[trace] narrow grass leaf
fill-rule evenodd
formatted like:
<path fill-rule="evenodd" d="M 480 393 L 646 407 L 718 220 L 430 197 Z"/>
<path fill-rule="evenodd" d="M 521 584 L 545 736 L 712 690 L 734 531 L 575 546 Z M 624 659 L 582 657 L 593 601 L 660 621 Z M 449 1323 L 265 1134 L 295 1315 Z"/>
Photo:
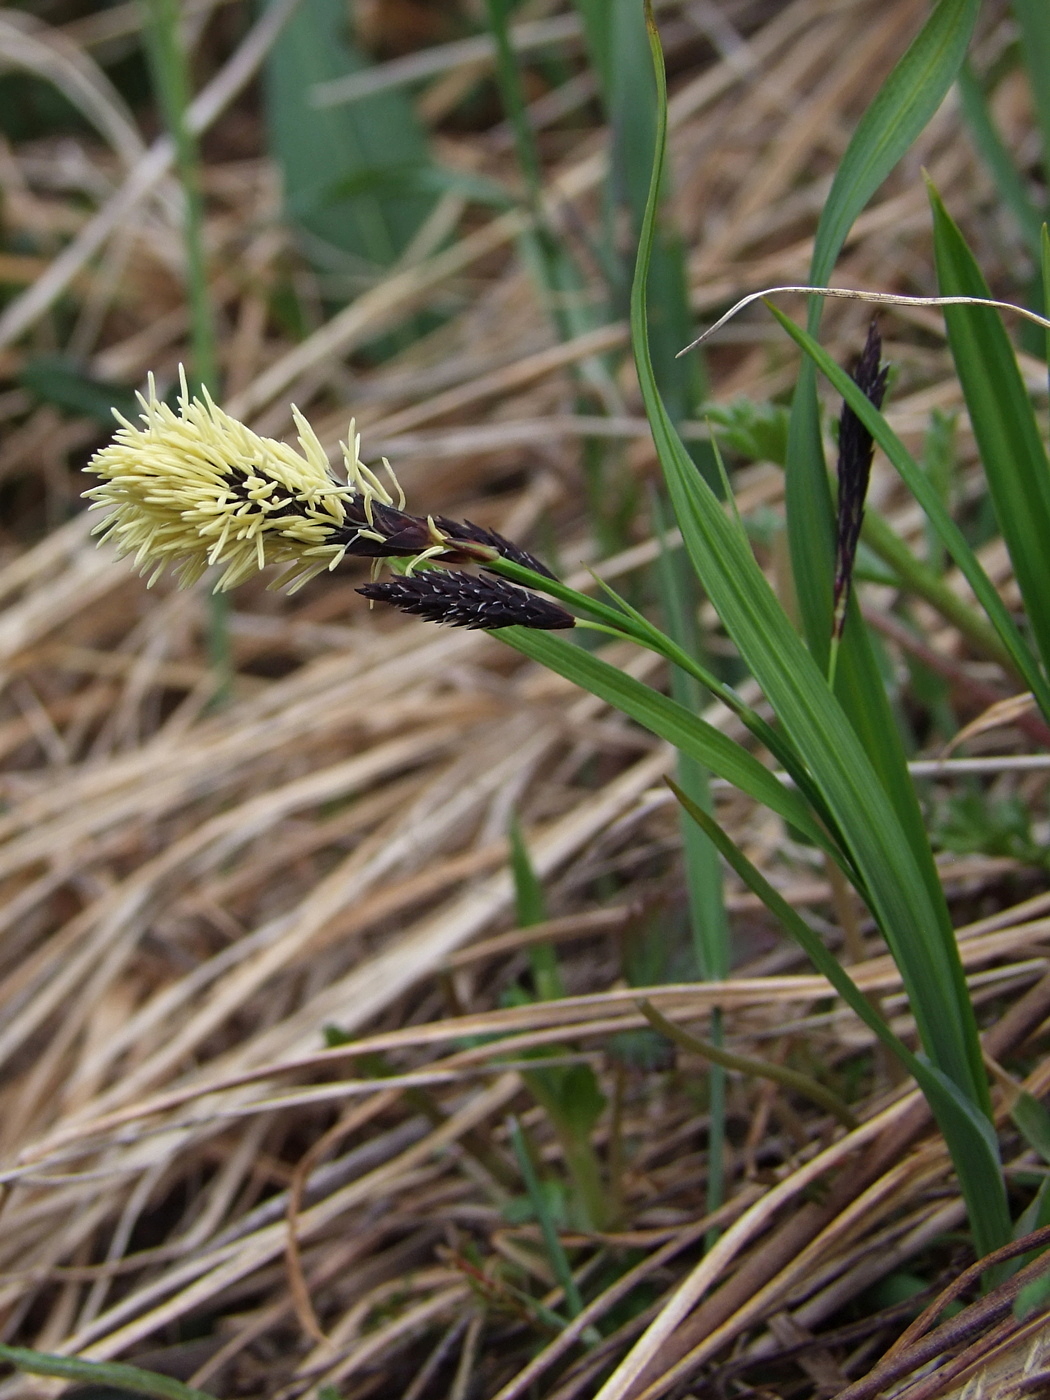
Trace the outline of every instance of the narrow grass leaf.
<path fill-rule="evenodd" d="M 973 1011 L 951 932 L 882 786 L 846 716 L 775 597 L 765 577 L 716 498 L 697 473 L 659 397 L 646 342 L 646 271 L 666 136 L 665 84 L 659 38 L 652 28 L 652 53 L 660 87 L 660 137 L 632 302 L 632 336 L 640 385 L 654 438 L 685 544 L 705 591 L 809 769 L 835 819 L 847 850 L 863 877 L 869 903 L 905 980 L 927 1053 L 985 1113 L 990 1104 Z"/>
<path fill-rule="evenodd" d="M 0 1361 L 6 1361 L 19 1370 L 30 1374 L 46 1376 L 97 1386 L 110 1386 L 118 1390 L 133 1392 L 160 1400 L 215 1400 L 208 1393 L 190 1387 L 171 1377 L 122 1363 L 95 1361 L 79 1357 L 60 1356 L 23 1348 L 0 1345 Z"/>
<path fill-rule="evenodd" d="M 579 611 L 600 621 L 595 630 L 603 630 L 618 638 L 629 639 L 661 656 L 696 680 L 735 714 L 761 744 L 780 762 L 830 833 L 836 833 L 835 821 L 788 735 L 765 720 L 697 658 L 656 627 L 606 583 L 600 580 L 603 590 L 618 606 L 611 607 L 569 588 L 561 582 L 537 574 L 508 559 L 500 559 L 491 563 L 490 569 L 529 587 L 542 590 Z M 850 878 L 859 879 L 858 873 L 853 869 Z"/>
<path fill-rule="evenodd" d="M 704 980 L 725 978 L 728 974 L 730 958 L 728 921 L 724 904 L 720 866 L 714 849 L 693 822 L 682 821 L 687 887 L 698 967 Z M 665 528 L 659 499 L 654 494 L 652 508 L 654 524 L 661 546 L 656 575 L 660 602 L 670 635 L 684 649 L 696 655 L 701 647 L 693 609 L 687 606 L 685 593 L 692 580 L 684 577 L 681 555 L 666 549 Z M 707 769 L 683 753 L 678 762 L 679 783 L 691 799 L 710 813 L 713 809 Z M 676 666 L 671 668 L 671 695 L 685 708 L 698 714 L 706 700 L 696 679 Z"/>
<path fill-rule="evenodd" d="M 582 1299 L 556 1228 L 534 1164 L 531 1152 L 520 1123 L 515 1117 L 508 1120 L 508 1135 L 536 1217 L 539 1224 L 550 1266 L 563 1290 L 566 1308 L 570 1317 L 577 1317 L 583 1308 Z"/>
<path fill-rule="evenodd" d="M 114 408 L 127 417 L 134 418 L 140 410 L 134 392 L 127 386 L 94 378 L 89 371 L 65 356 L 51 355 L 36 355 L 27 359 L 17 373 L 18 383 L 41 402 L 53 404 L 65 413 L 93 418 L 112 431 Z"/>
<path fill-rule="evenodd" d="M 1021 33 L 1020 51 L 1027 70 L 1042 137 L 1044 172 L 1050 161 L 1050 29 L 1045 0 L 1012 0 L 1012 8 Z"/>
<path fill-rule="evenodd" d="M 998 311 L 977 305 L 944 307 L 950 346 L 987 478 L 991 498 L 1025 604 L 1028 620 L 1045 668 L 1050 668 L 1050 572 L 1047 568 L 1047 550 L 1050 539 L 1050 465 L 1030 399 Z M 960 232 L 931 185 L 930 196 L 934 219 L 934 242 L 939 288 L 942 295 L 988 297 L 988 287 Z"/>
<path fill-rule="evenodd" d="M 1040 1101 L 1030 1094 L 1026 1092 L 1020 1094 L 1010 1108 L 1011 1119 L 1030 1147 L 1040 1154 L 1044 1162 L 1050 1164 L 1050 1114 Z"/>
<path fill-rule="evenodd" d="M 501 209 L 510 209 L 521 204 L 511 192 L 495 179 L 429 162 L 421 163 L 417 161 L 395 165 L 385 164 L 379 167 L 361 167 L 352 174 L 341 176 L 323 189 L 320 202 L 325 205 L 373 194 L 388 197 L 415 193 L 429 195 L 456 194 L 474 203 Z M 307 215 L 317 202 L 317 192 L 311 191 L 308 196 L 299 195 L 297 204 L 286 200 L 286 208 L 293 216 L 301 212 Z"/>
<path fill-rule="evenodd" d="M 990 1100 L 974 1014 L 954 940 L 900 823 L 850 723 L 776 599 L 761 570 L 690 461 L 659 397 L 646 342 L 646 274 L 666 139 L 666 87 L 658 34 L 650 23 L 651 45 L 660 98 L 657 154 L 632 297 L 631 329 L 639 380 L 655 442 L 687 550 L 707 594 L 811 772 L 835 816 L 847 850 L 864 877 L 869 903 L 901 972 L 928 1060 L 923 1080 L 949 1144 L 971 1216 L 975 1237 L 982 1250 L 1002 1242 L 1010 1225 L 990 1120 Z"/>
<path fill-rule="evenodd" d="M 962 109 L 974 144 L 993 178 L 1001 200 L 1013 216 L 1030 250 L 1035 254 L 1038 248 L 1041 218 L 1013 157 L 994 124 L 986 95 L 979 79 L 967 61 L 960 69 L 957 82 Z M 1045 29 L 1045 15 L 1042 22 Z"/>
<path fill-rule="evenodd" d="M 832 842 L 815 820 L 799 793 L 785 786 L 747 750 L 677 702 L 630 677 L 597 656 L 555 634 L 508 627 L 493 633 L 511 647 L 592 693 L 758 801 L 782 817 L 833 858 L 840 858 Z"/>
<path fill-rule="evenodd" d="M 693 1035 L 666 1018 L 646 999 L 639 1001 L 639 1008 L 652 1027 L 681 1048 L 704 1058 L 713 1064 L 746 1075 L 765 1079 L 808 1099 L 833 1115 L 848 1131 L 857 1127 L 857 1120 L 841 1098 L 813 1077 L 779 1064 L 727 1051 L 723 1047 Z"/>
<path fill-rule="evenodd" d="M 1050 1266 L 1047 1272 L 1023 1287 L 1019 1292 L 1014 1304 L 1014 1316 L 1018 1321 L 1022 1321 L 1036 1313 L 1050 1301 Z"/>
<path fill-rule="evenodd" d="M 730 964 L 730 932 L 718 853 L 701 829 L 683 813 L 680 819 L 690 919 L 697 966 L 703 980 L 720 980 L 728 976 Z M 668 550 L 663 508 L 658 494 L 653 491 L 651 512 L 660 547 L 656 575 L 660 601 L 670 634 L 678 645 L 696 656 L 700 651 L 700 636 L 696 621 L 695 581 L 687 572 L 681 552 Z M 716 1056 L 711 1059 L 707 1075 L 708 1125 L 708 1153 L 707 1210 L 714 1213 L 725 1200 L 726 1085 L 725 1065 Z M 680 786 L 698 806 L 713 814 L 708 770 L 684 753 L 679 753 L 677 768 Z M 676 665 L 671 667 L 671 696 L 692 712 L 699 713 L 706 698 L 696 678 Z M 710 1016 L 710 1040 L 717 1051 L 723 1043 L 723 1017 L 721 1008 L 714 1007 Z M 692 594 L 693 607 L 686 601 Z"/>
<path fill-rule="evenodd" d="M 547 917 L 546 899 L 542 885 L 531 860 L 516 814 L 510 823 L 509 834 L 511 853 L 511 868 L 515 889 L 516 916 L 519 927 L 527 927 L 544 922 Z M 550 942 L 529 945 L 529 961 L 537 995 L 540 1000 L 556 1000 L 565 994 L 555 949 Z"/>
<path fill-rule="evenodd" d="M 992 659 L 1009 671 L 1014 669 L 1013 659 L 994 628 L 983 615 L 957 594 L 944 579 L 941 572 L 922 560 L 888 522 L 874 509 L 866 511 L 861 540 L 892 570 L 892 578 L 901 589 L 921 598 L 961 633 L 976 651 Z M 926 468 L 923 473 L 936 492 L 942 508 L 946 513 L 945 496 Z M 927 522 L 938 553 L 943 552 L 943 545 L 935 529 Z"/>

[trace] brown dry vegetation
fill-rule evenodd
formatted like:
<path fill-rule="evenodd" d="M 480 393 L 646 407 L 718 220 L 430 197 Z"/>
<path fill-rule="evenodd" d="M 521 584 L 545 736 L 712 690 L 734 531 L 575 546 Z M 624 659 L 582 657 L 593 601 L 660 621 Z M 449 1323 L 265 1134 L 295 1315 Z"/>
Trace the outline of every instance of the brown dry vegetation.
<path fill-rule="evenodd" d="M 684 1319 L 652 1342 L 644 1393 L 831 1395 L 867 1372 L 914 1313 L 874 1291 L 880 1280 L 911 1273 L 933 1293 L 969 1261 L 947 1155 L 921 1104 L 872 1054 L 870 1039 L 740 888 L 727 887 L 739 957 L 729 986 L 664 984 L 649 993 L 663 1013 L 700 1031 L 718 1004 L 733 1048 L 812 1070 L 851 1094 L 855 1131 L 769 1082 L 731 1077 L 729 1191 L 720 1244 L 702 1260 L 706 1168 L 703 1063 L 685 1053 L 644 1069 L 613 1037 L 643 1025 L 624 967 L 637 941 L 681 939 L 684 900 L 668 748 L 482 634 L 450 632 L 367 609 L 357 565 L 285 599 L 249 584 L 231 600 L 234 677 L 227 703 L 216 706 L 204 592 L 146 586 L 89 539 L 79 469 L 104 430 L 33 399 L 16 378 L 28 354 L 71 349 L 99 376 L 139 386 L 150 369 L 165 383 L 188 353 L 177 191 L 153 155 L 149 112 L 124 113 L 98 88 L 111 137 L 46 135 L 0 149 L 4 250 L 0 575 L 0 1061 L 0 1336 L 9 1343 L 156 1366 L 222 1395 L 437 1397 L 587 1396 L 669 1303 Z M 624 324 L 559 345 L 514 249 L 522 214 L 491 214 L 446 199 L 430 244 L 334 313 L 284 225 L 250 75 L 243 95 L 228 91 L 205 143 L 206 230 L 228 408 L 266 434 L 289 434 L 294 400 L 332 448 L 354 412 L 369 459 L 389 455 L 415 509 L 472 518 L 536 547 L 585 589 L 596 553 L 583 503 L 579 445 L 598 430 L 620 442 L 622 468 L 644 483 L 656 462 L 626 362 L 619 415 L 581 417 L 569 369 L 597 349 L 626 344 Z M 729 0 L 668 7 L 676 206 L 698 319 L 749 290 L 804 278 L 815 217 L 854 122 L 928 10 L 924 0 Z M 610 1100 L 595 1138 L 619 1209 L 607 1233 L 564 1236 L 594 1304 L 560 1336 L 523 1298 L 561 1303 L 535 1224 L 510 1225 L 503 1206 L 521 1191 L 504 1121 L 516 1111 L 556 1179 L 562 1149 L 515 1067 L 538 1044 L 587 1058 Z M 1050 895 L 1014 858 L 942 858 L 989 1050 L 1038 1096 L 1050 1088 L 1037 1037 L 1049 1009 Z M 949 100 L 857 225 L 836 274 L 839 285 L 932 292 L 924 166 L 967 230 L 992 281 L 1011 294 L 1021 252 Z M 898 368 L 888 414 L 909 443 L 961 400 L 935 312 L 886 316 L 887 356 Z M 820 866 L 767 814 L 719 791 L 718 814 L 776 884 L 836 939 L 842 910 Z M 606 148 L 587 105 L 543 134 L 551 220 L 567 232 L 594 219 Z M 759 311 L 742 318 L 710 352 L 713 397 L 767 399 L 791 387 L 795 357 Z M 37 39 L 66 88 L 138 22 L 130 6 L 95 12 L 53 4 Z M 503 130 L 447 120 L 473 76 L 434 77 L 417 99 L 449 164 L 508 175 Z M 1011 692 L 1010 681 L 921 608 L 915 611 L 962 722 Z M 1046 1337 L 969 1315 L 959 1344 L 1001 1349 L 987 1393 L 1008 1395 L 1045 1364 Z M 551 923 L 517 931 L 505 833 L 516 810 L 546 887 Z M 571 995 L 561 1002 L 500 1007 L 536 939 L 554 938 Z M 896 970 L 863 924 L 854 976 L 908 1030 Z M 201 83 L 235 53 L 239 5 L 202 5 Z M 368 7 L 385 51 L 431 43 L 426 6 Z M 444 313 L 442 327 L 375 368 L 360 348 L 426 306 Z M 781 472 L 761 463 L 737 474 L 741 511 L 780 512 Z M 864 309 L 835 302 L 826 313 L 824 341 L 845 362 L 863 340 Z M 631 582 L 657 553 L 641 511 L 628 549 L 600 564 L 603 577 Z M 1018 74 L 999 89 L 997 115 L 1015 150 L 1029 135 L 1028 94 Z M 1026 754 L 1046 737 L 1009 720 L 959 752 Z M 922 521 L 877 463 L 873 497 L 913 537 Z M 1004 5 L 988 4 L 977 57 L 989 67 L 1011 39 Z M 296 296 L 315 327 L 294 343 L 272 311 L 278 294 Z M 1003 773 L 994 791 L 1042 804 L 1046 773 Z M 1008 1130 L 1009 1087 L 997 1087 L 1011 1168 L 1035 1162 Z M 869 590 L 869 615 L 900 645 L 888 593 Z M 962 491 L 980 492 L 966 426 L 958 433 Z M 660 684 L 660 663 L 611 649 L 609 658 Z M 985 564 L 1009 594 L 1006 554 L 993 542 Z M 52 1383 L 15 1376 L 3 1396 L 45 1393 Z M 351 1049 L 323 1050 L 326 1026 L 358 1038 Z M 18 30 L 0 13 L 0 53 L 13 54 Z M 620 1306 L 628 1266 L 643 1286 Z"/>

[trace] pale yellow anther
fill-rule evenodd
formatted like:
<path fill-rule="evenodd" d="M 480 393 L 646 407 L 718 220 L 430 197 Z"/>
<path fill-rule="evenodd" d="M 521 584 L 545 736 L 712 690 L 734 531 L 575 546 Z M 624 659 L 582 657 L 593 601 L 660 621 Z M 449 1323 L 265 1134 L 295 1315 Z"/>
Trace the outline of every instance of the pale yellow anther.
<path fill-rule="evenodd" d="M 95 454 L 86 468 L 102 480 L 87 493 L 96 508 L 110 512 L 97 529 L 124 554 L 133 554 L 141 572 L 151 571 L 151 584 L 170 562 L 177 565 L 181 585 L 193 583 L 211 564 L 227 565 L 217 587 L 228 589 L 270 563 L 287 565 L 283 580 L 298 585 L 344 557 L 346 546 L 346 506 L 357 492 L 336 482 L 317 436 L 302 414 L 292 409 L 301 451 L 252 431 L 219 408 L 204 389 L 200 399 L 191 396 L 182 370 L 177 412 L 159 399 L 150 374 L 139 426 L 117 415 L 120 425 L 110 445 Z"/>
<path fill-rule="evenodd" d="M 291 407 L 300 450 L 257 434 L 218 407 L 204 388 L 200 398 L 191 396 L 182 367 L 177 412 L 158 398 L 152 373 L 146 396 L 138 395 L 142 411 L 138 425 L 116 413 L 119 427 L 111 443 L 93 456 L 86 469 L 101 480 L 87 493 L 93 508 L 109 511 L 95 532 L 114 543 L 120 555 L 133 554 L 137 568 L 155 583 L 169 563 L 177 567 L 180 586 L 190 586 L 212 565 L 225 565 L 216 590 L 230 589 L 271 563 L 286 566 L 273 586 L 299 587 L 310 578 L 340 563 L 355 538 L 384 541 L 373 514 L 376 503 L 403 511 L 406 499 L 387 460 L 382 460 L 394 494 L 360 460 L 360 438 L 351 419 L 347 441 L 341 445 L 347 478 L 345 486 L 335 479 L 318 435 L 296 407 Z M 428 529 L 432 545 L 419 559 L 439 553 L 446 541 L 431 519 Z M 368 521 L 358 529 L 346 522 L 350 506 Z"/>

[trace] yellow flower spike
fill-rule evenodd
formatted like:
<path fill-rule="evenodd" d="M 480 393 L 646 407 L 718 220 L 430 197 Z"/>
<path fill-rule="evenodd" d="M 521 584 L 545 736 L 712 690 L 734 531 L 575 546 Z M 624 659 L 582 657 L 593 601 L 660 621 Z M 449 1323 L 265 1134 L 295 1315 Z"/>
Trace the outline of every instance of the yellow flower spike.
<path fill-rule="evenodd" d="M 498 579 L 452 570 L 413 572 L 429 560 L 489 566 L 502 557 L 543 574 L 545 566 L 507 539 L 472 522 L 407 514 L 403 492 L 387 460 L 382 460 L 393 492 L 360 460 L 360 442 L 353 419 L 342 447 L 347 482 L 336 481 L 323 448 L 310 424 L 294 405 L 291 410 L 301 451 L 257 434 L 219 408 L 205 388 L 200 398 L 191 397 L 182 367 L 177 412 L 158 398 L 151 374 L 138 426 L 119 415 L 114 441 L 93 456 L 86 469 L 101 481 L 85 493 L 94 508 L 109 512 L 93 532 L 113 542 L 119 555 L 131 554 L 152 585 L 170 562 L 176 566 L 181 587 L 194 583 L 210 566 L 224 566 L 215 591 L 231 589 L 271 563 L 286 566 L 272 586 L 294 589 L 349 555 L 373 561 L 373 582 L 358 592 L 435 621 L 477 628 L 498 628 L 517 623 L 527 627 L 556 628 L 573 626 L 574 618 L 556 605 Z M 404 573 L 390 584 L 376 583 L 376 573 L 384 560 Z"/>
<path fill-rule="evenodd" d="M 362 498 L 388 498 L 382 487 L 370 486 L 357 456 L 358 441 L 353 435 L 355 468 L 344 487 L 335 480 L 321 444 L 304 416 L 292 408 L 301 454 L 286 444 L 256 434 L 218 407 L 205 389 L 202 399 L 191 398 L 182 367 L 178 414 L 158 399 L 152 374 L 147 398 L 140 395 L 142 428 L 117 415 L 121 425 L 110 444 L 94 455 L 86 469 L 102 481 L 86 493 L 95 509 L 110 510 L 95 532 L 115 543 L 119 555 L 132 554 L 141 573 L 151 571 L 151 585 L 170 562 L 177 566 L 180 587 L 194 583 L 210 565 L 226 564 L 215 589 L 230 589 L 270 563 L 288 565 L 279 582 L 297 587 L 316 574 L 339 563 L 358 533 L 347 517 L 347 508 Z"/>

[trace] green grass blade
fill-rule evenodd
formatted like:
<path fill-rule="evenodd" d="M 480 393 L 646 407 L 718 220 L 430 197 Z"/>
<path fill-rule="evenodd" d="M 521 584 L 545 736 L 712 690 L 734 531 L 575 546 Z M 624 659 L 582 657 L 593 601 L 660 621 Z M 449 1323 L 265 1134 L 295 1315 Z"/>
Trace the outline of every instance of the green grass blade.
<path fill-rule="evenodd" d="M 847 603 L 845 629 L 839 649 L 835 694 L 890 803 L 902 835 L 927 888 L 931 906 L 940 923 L 941 938 L 954 947 L 952 925 L 915 788 L 909 772 L 901 736 L 856 595 L 851 593 Z"/>
<path fill-rule="evenodd" d="M 200 166 L 197 142 L 186 121 L 186 113 L 190 100 L 190 81 L 186 57 L 181 44 L 178 6 L 174 0 L 149 0 L 148 13 L 150 21 L 145 30 L 154 85 L 176 153 L 176 164 L 185 202 L 184 236 L 193 356 L 191 383 L 195 390 L 205 383 L 216 395 L 220 394 L 212 312 L 209 293 L 203 236 L 203 208 L 200 184 Z"/>
<path fill-rule="evenodd" d="M 680 820 L 693 946 L 700 975 L 705 980 L 721 980 L 728 976 L 730 964 L 730 934 L 718 853 L 701 829 L 683 813 Z M 695 656 L 700 650 L 700 638 L 693 608 L 686 603 L 691 591 L 695 597 L 695 582 L 685 574 L 681 553 L 666 548 L 666 528 L 660 499 L 654 491 L 652 498 L 653 525 L 661 546 L 656 568 L 659 596 L 670 634 L 678 645 Z M 707 1073 L 708 1111 L 708 1163 L 706 1208 L 712 1214 L 725 1200 L 726 1087 L 725 1065 L 716 1056 L 710 1061 Z M 680 752 L 677 767 L 679 784 L 690 799 L 709 813 L 714 813 L 708 770 L 687 755 Z M 694 676 L 674 665 L 671 669 L 671 695 L 686 708 L 698 714 L 707 698 Z M 717 1051 L 723 1044 L 722 1008 L 714 1007 L 710 1015 L 710 1038 Z"/>
<path fill-rule="evenodd" d="M 975 650 L 996 661 L 1007 670 L 1014 670 L 1013 659 L 995 630 L 983 616 L 953 590 L 937 571 L 918 557 L 887 521 L 871 507 L 866 510 L 862 530 L 862 540 L 891 568 L 902 588 L 927 602 L 946 620 L 959 630 Z M 931 482 L 943 509 L 944 497 L 935 484 Z"/>
<path fill-rule="evenodd" d="M 922 507 L 954 561 L 963 573 L 1009 654 L 1015 669 L 1034 694 L 1044 714 L 1050 718 L 1050 689 L 1035 659 L 992 583 L 960 530 L 948 513 L 935 488 L 881 414 L 877 412 L 849 377 L 814 339 L 772 305 L 771 313 L 839 393 L 848 400 Z"/>
<path fill-rule="evenodd" d="M 171 1377 L 122 1363 L 95 1361 L 79 1357 L 60 1356 L 12 1346 L 0 1345 L 0 1359 L 29 1374 L 48 1376 L 95 1386 L 110 1386 L 119 1390 L 134 1392 L 161 1400 L 215 1400 L 208 1393 L 190 1387 Z"/>
<path fill-rule="evenodd" d="M 639 380 L 655 443 L 687 549 L 699 578 L 725 626 L 803 758 L 833 814 L 853 862 L 863 876 L 871 909 L 902 973 L 927 1054 L 979 1112 L 989 1113 L 990 1104 L 977 1030 L 954 940 L 901 824 L 846 715 L 791 624 L 746 545 L 694 468 L 659 396 L 646 341 L 646 276 L 666 135 L 666 90 L 658 34 L 651 28 L 653 60 L 660 87 L 660 137 L 632 300 L 632 336 Z"/>
<path fill-rule="evenodd" d="M 510 5 L 507 0 L 485 0 L 490 30 L 496 45 L 496 73 L 506 117 L 513 132 L 518 164 L 528 190 L 530 203 L 538 211 L 542 200 L 542 172 L 534 134 L 529 123 L 516 57 L 509 33 Z"/>
<path fill-rule="evenodd" d="M 547 921 L 547 909 L 544 890 L 530 858 L 518 820 L 515 815 L 511 821 L 509 831 L 512 873 L 514 878 L 516 915 L 519 927 L 528 927 Z"/>
<path fill-rule="evenodd" d="M 1045 668 L 1050 668 L 1050 571 L 1047 567 L 1047 551 L 1050 544 L 1050 465 L 1030 399 L 998 311 L 973 305 L 944 307 L 949 341 L 988 482 L 991 499 L 1025 604 L 1029 624 Z M 933 187 L 929 189 L 934 218 L 934 243 L 940 294 L 989 297 L 987 285 L 961 234 Z"/>
<path fill-rule="evenodd" d="M 856 217 L 936 112 L 955 79 L 964 60 L 980 8 L 980 0 L 939 0 L 919 34 L 902 56 L 859 121 L 838 168 L 821 216 L 815 243 L 809 278 L 814 285 L 824 285 Z"/>
<path fill-rule="evenodd" d="M 741 879 L 780 921 L 846 1003 L 900 1061 L 922 1089 L 948 1144 L 969 1212 L 977 1254 L 986 1254 L 1010 1238 L 1010 1221 L 1002 1180 L 997 1145 L 991 1123 L 953 1083 L 919 1056 L 914 1055 L 894 1033 L 820 939 L 710 817 L 681 794 L 676 794 L 694 821 L 698 823 Z"/>
<path fill-rule="evenodd" d="M 607 0 L 573 0 L 573 5 L 582 22 L 588 56 L 604 98 L 610 87 L 609 63 L 610 59 L 610 27 L 608 23 Z"/>
<path fill-rule="evenodd" d="M 185 118 L 192 94 L 188 61 L 181 42 L 179 10 L 175 0 L 150 0 L 148 10 L 149 22 L 145 30 L 153 82 L 176 153 L 176 166 L 183 192 L 184 210 L 183 238 L 186 260 L 187 296 L 190 314 L 192 361 L 189 378 L 195 394 L 205 384 L 217 398 L 222 392 L 204 242 L 204 218 L 198 143 Z M 235 670 L 229 630 L 229 598 L 212 590 L 208 598 L 208 654 L 216 678 L 212 706 L 219 708 L 230 700 Z"/>
<path fill-rule="evenodd" d="M 563 1291 L 566 1309 L 570 1317 L 577 1317 L 583 1308 L 583 1303 L 566 1254 L 559 1236 L 537 1173 L 525 1135 L 517 1118 L 509 1118 L 508 1123 L 508 1135 L 541 1231 L 549 1263 Z"/>
<path fill-rule="evenodd" d="M 825 285 L 853 222 L 938 108 L 962 65 L 980 6 L 978 0 L 940 0 L 917 36 L 893 69 L 858 124 L 838 168 L 818 225 L 809 277 L 811 285 Z M 821 669 L 826 668 L 831 629 L 833 553 L 833 513 L 824 460 L 813 368 L 804 362 L 794 396 L 789 434 L 786 491 L 789 543 L 804 635 Z M 815 336 L 821 316 L 820 298 L 811 298 L 808 323 L 809 333 Z"/>
<path fill-rule="evenodd" d="M 639 1008 L 652 1027 L 682 1049 L 707 1059 L 712 1065 L 775 1083 L 790 1092 L 806 1098 L 834 1116 L 848 1131 L 857 1128 L 857 1120 L 841 1097 L 812 1077 L 783 1065 L 727 1051 L 721 1045 L 706 1041 L 686 1031 L 664 1016 L 647 999 L 639 1001 Z"/>
<path fill-rule="evenodd" d="M 859 122 L 839 166 L 818 227 L 809 277 L 814 286 L 826 283 L 850 227 L 869 199 L 935 112 L 962 64 L 979 8 L 978 0 L 940 0 L 915 40 L 899 60 Z M 822 445 L 813 365 L 802 363 L 789 427 L 785 490 L 789 545 L 795 586 L 805 638 L 822 671 L 827 667 L 831 634 L 834 517 Z M 857 606 L 851 599 L 846 630 L 839 654 L 837 693 L 844 710 L 893 807 L 930 898 L 944 940 L 951 937 L 949 919 L 899 735 Z M 821 316 L 820 299 L 810 298 L 809 331 L 814 335 Z"/>
<path fill-rule="evenodd" d="M 750 752 L 669 697 L 663 695 L 555 633 L 510 627 L 492 633 L 510 646 L 595 695 L 772 810 L 836 860 L 840 858 L 832 842 L 813 817 L 799 793 L 781 784 Z"/>
<path fill-rule="evenodd" d="M 835 821 L 788 736 L 768 723 L 694 656 L 657 628 L 605 583 L 601 586 L 618 606 L 611 607 L 569 588 L 559 581 L 547 578 L 506 559 L 499 559 L 490 564 L 492 569 L 526 586 L 543 591 L 600 622 L 601 628 L 655 652 L 696 680 L 729 708 L 782 765 L 830 832 L 835 832 Z"/>
<path fill-rule="evenodd" d="M 514 137 L 516 157 L 525 187 L 525 199 L 534 217 L 533 224 L 518 240 L 522 258 L 539 288 L 546 310 L 563 342 L 596 328 L 605 319 L 588 293 L 585 280 L 567 242 L 555 236 L 549 228 L 544 207 L 543 173 L 535 136 L 528 118 L 518 59 L 513 48 L 509 27 L 512 7 L 508 0 L 486 0 L 487 21 L 496 47 L 496 76 L 503 106 Z M 579 377 L 591 383 L 606 398 L 616 390 L 603 357 L 591 357 L 578 366 Z"/>

